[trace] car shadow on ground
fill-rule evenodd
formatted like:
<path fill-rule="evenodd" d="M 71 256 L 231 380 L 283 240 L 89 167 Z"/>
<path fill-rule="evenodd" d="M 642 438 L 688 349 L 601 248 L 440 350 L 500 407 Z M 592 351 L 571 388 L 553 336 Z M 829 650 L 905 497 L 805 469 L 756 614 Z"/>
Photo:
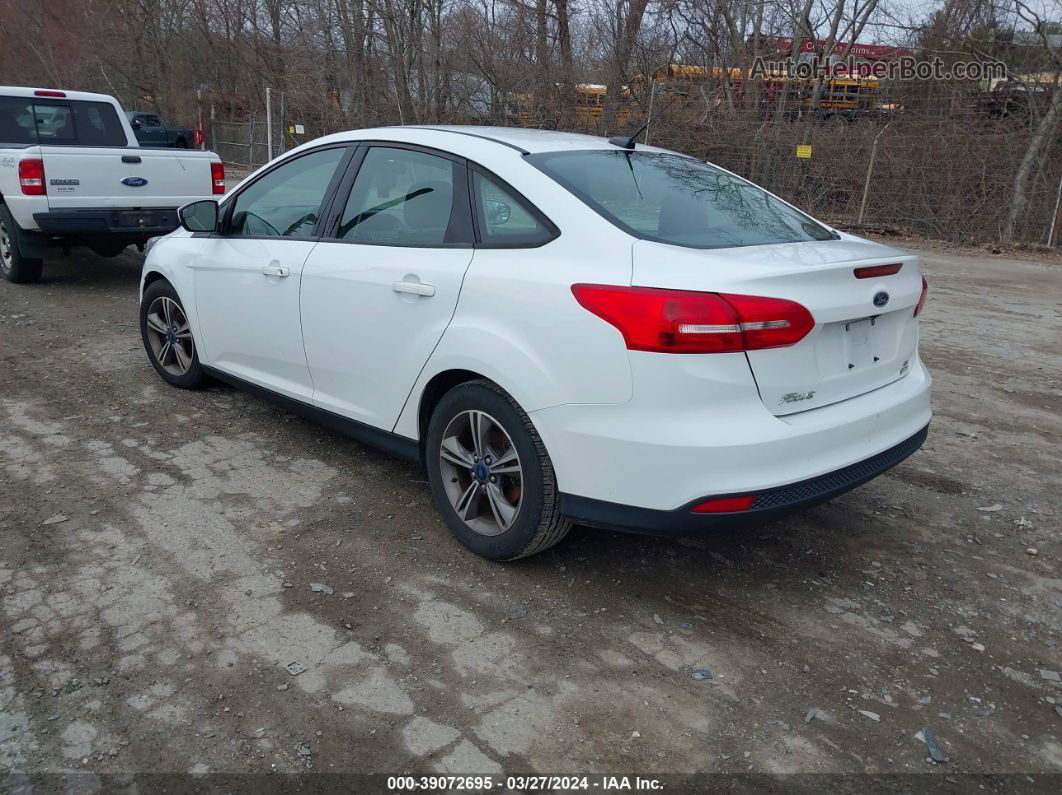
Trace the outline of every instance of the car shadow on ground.
<path fill-rule="evenodd" d="M 129 286 L 137 289 L 144 259 L 134 246 L 130 246 L 118 257 L 101 257 L 85 247 L 75 247 L 68 255 L 57 249 L 49 249 L 45 258 L 40 287 L 86 287 L 103 290 Z M 32 285 L 19 285 L 21 289 L 32 288 Z"/>

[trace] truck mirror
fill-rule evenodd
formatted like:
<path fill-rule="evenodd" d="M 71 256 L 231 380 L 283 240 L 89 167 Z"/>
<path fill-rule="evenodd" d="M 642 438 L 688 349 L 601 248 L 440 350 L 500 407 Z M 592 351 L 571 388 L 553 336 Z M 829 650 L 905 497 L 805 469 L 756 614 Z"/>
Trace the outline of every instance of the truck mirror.
<path fill-rule="evenodd" d="M 178 215 L 183 228 L 192 232 L 216 232 L 218 221 L 218 203 L 213 200 L 202 200 L 187 204 L 179 208 Z"/>
<path fill-rule="evenodd" d="M 135 130 L 141 129 L 143 125 L 142 121 L 138 118 L 134 118 L 131 122 L 131 127 Z"/>

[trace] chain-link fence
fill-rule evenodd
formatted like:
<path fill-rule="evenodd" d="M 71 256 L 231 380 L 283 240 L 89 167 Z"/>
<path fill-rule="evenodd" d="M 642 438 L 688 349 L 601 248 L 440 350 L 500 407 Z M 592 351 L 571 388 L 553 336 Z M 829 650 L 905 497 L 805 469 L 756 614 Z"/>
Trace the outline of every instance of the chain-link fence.
<path fill-rule="evenodd" d="M 265 118 L 258 118 L 255 114 L 251 114 L 247 121 L 223 121 L 215 120 L 211 122 L 207 142 L 210 149 L 219 154 L 226 163 L 249 170 L 267 162 L 276 154 L 276 145 L 270 154 L 267 144 L 268 138 Z"/>

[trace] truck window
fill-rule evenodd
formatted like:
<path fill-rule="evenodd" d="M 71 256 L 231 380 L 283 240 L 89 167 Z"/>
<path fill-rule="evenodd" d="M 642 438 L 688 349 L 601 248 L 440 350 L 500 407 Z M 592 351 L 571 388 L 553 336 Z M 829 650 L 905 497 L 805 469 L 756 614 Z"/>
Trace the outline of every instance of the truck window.
<path fill-rule="evenodd" d="M 0 143 L 27 145 L 36 143 L 35 123 L 32 104 L 28 99 L 13 97 L 0 97 Z"/>
<path fill-rule="evenodd" d="M 27 97 L 0 97 L 0 143 L 28 145 L 105 146 L 124 147 L 128 142 L 117 113 L 111 104 L 102 102 L 37 100 Z"/>

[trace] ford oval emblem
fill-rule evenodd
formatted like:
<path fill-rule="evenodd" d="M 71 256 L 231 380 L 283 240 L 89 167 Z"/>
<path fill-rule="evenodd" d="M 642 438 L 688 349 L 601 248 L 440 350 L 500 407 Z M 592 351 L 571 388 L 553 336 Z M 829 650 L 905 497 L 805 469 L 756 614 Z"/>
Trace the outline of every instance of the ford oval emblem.
<path fill-rule="evenodd" d="M 878 291 L 873 297 L 873 303 L 876 308 L 883 308 L 888 304 L 890 297 L 888 293 L 884 291 Z"/>
<path fill-rule="evenodd" d="M 148 180 L 142 177 L 136 176 L 132 176 L 121 179 L 122 184 L 132 187 L 142 187 L 148 184 Z"/>

